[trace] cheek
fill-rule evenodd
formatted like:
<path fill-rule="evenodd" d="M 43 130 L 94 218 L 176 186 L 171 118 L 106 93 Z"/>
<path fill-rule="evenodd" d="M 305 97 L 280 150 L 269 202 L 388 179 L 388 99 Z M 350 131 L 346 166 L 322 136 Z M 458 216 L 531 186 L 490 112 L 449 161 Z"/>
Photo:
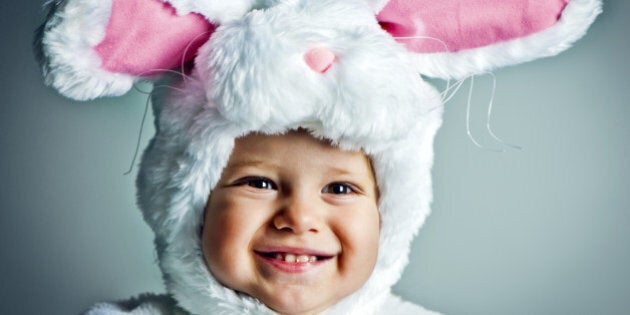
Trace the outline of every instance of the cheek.
<path fill-rule="evenodd" d="M 239 289 L 241 281 L 248 276 L 242 272 L 249 269 L 245 266 L 249 263 L 249 245 L 258 228 L 253 224 L 257 221 L 245 210 L 243 205 L 213 195 L 206 209 L 202 239 L 203 252 L 208 268 L 217 280 L 232 288 Z"/>
<path fill-rule="evenodd" d="M 378 210 L 375 205 L 372 215 L 366 217 L 370 217 L 364 223 L 363 221 L 364 227 L 359 230 L 362 231 L 361 240 L 364 244 L 363 249 L 368 257 L 368 260 L 372 262 L 372 269 L 376 261 L 378 254 L 379 245 L 380 237 L 380 218 Z"/>
<path fill-rule="evenodd" d="M 343 267 L 349 271 L 354 270 L 358 278 L 364 278 L 363 281 L 367 280 L 373 270 L 378 254 L 380 230 L 380 221 L 377 207 L 374 203 L 370 203 L 361 207 L 360 211 L 351 211 L 352 215 L 338 216 L 337 235 L 342 243 L 347 255 L 344 259 L 345 263 Z"/>

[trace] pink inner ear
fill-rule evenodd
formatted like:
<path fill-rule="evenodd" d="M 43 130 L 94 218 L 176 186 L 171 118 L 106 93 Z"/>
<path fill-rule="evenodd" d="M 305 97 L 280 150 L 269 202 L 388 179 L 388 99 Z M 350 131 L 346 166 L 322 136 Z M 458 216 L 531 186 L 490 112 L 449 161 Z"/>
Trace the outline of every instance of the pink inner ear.
<path fill-rule="evenodd" d="M 405 44 L 409 50 L 420 53 L 451 52 L 480 47 L 529 35 L 545 29 L 555 24 L 561 16 L 563 10 L 569 0 L 457 0 L 441 1 L 419 0 L 391 0 L 382 11 L 378 14 L 377 18 L 382 27 L 394 37 L 423 37 L 410 39 L 397 38 L 397 41 Z"/>
<path fill-rule="evenodd" d="M 194 57 L 199 47 L 208 40 L 215 27 L 198 14 L 190 14 L 183 16 L 176 15 L 175 10 L 169 4 L 154 0 L 113 0 L 112 11 L 104 40 L 94 48 L 101 58 L 103 69 L 113 72 L 147 76 L 159 73 L 180 66 L 182 62 Z"/>

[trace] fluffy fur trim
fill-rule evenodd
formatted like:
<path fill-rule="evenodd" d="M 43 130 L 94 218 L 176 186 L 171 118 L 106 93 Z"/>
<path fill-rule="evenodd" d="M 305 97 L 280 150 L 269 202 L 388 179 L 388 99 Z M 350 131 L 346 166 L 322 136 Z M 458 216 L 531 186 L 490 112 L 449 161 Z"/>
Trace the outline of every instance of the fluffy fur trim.
<path fill-rule="evenodd" d="M 110 303 L 99 303 L 82 315 L 123 315 L 127 314 L 140 315 L 188 315 L 188 313 L 183 311 L 178 307 L 173 299 L 164 295 L 158 295 L 146 294 L 129 300 Z M 440 315 L 438 313 L 427 310 L 419 306 L 402 300 L 398 297 L 392 294 L 388 294 L 385 302 L 378 310 L 374 310 L 373 314 L 384 315 L 396 314 L 397 315 Z M 231 314 L 221 310 L 217 310 L 211 314 Z M 239 315 L 247 313 L 236 313 Z"/>
<path fill-rule="evenodd" d="M 144 294 L 134 298 L 124 301 L 112 303 L 101 303 L 97 304 L 82 314 L 85 315 L 121 315 L 125 314 L 144 315 L 160 315 L 164 314 L 175 315 L 187 315 L 187 313 L 176 306 L 176 302 L 171 297 L 164 295 Z"/>
<path fill-rule="evenodd" d="M 108 72 L 100 68 L 101 64 L 100 57 L 92 48 L 102 41 L 105 35 L 105 31 L 111 12 L 112 0 L 106 0 L 95 1 L 89 0 L 72 0 L 61 2 L 52 2 L 47 22 L 38 30 L 35 42 L 35 49 L 41 65 L 45 83 L 53 87 L 65 96 L 79 100 L 88 100 L 103 96 L 115 96 L 124 94 L 131 89 L 135 78 L 129 75 Z"/>
<path fill-rule="evenodd" d="M 316 136 L 329 139 L 344 149 L 362 149 L 372 158 L 381 195 L 379 202 L 382 224 L 378 261 L 372 276 L 362 288 L 330 309 L 326 314 L 371 314 L 387 300 L 390 288 L 399 278 L 405 265 L 411 240 L 428 215 L 431 198 L 430 170 L 433 156 L 432 141 L 441 121 L 442 108 L 439 94 L 416 74 L 402 47 L 378 27 L 370 8 L 361 0 L 343 1 L 301 0 L 284 3 L 264 11 L 253 11 L 240 20 L 228 23 L 217 29 L 209 44 L 201 49 L 192 78 L 171 83 L 177 88 L 157 91 L 154 101 L 157 134 L 144 154 L 138 179 L 138 200 L 146 221 L 154 229 L 160 264 L 168 290 L 185 309 L 196 314 L 271 314 L 271 310 L 253 298 L 239 294 L 219 284 L 208 271 L 203 259 L 198 231 L 209 193 L 220 177 L 230 155 L 236 137 L 252 132 L 281 133 L 293 128 L 306 127 Z M 325 74 L 314 72 L 304 63 L 303 54 L 320 44 L 335 52 L 338 59 Z M 346 21 L 349 15 L 353 16 L 353 22 Z M 336 24 L 334 32 L 327 26 Z"/>
<path fill-rule="evenodd" d="M 601 0 L 571 0 L 566 6 L 558 23 L 540 32 L 524 37 L 479 48 L 464 50 L 453 53 L 416 54 L 415 59 L 418 71 L 427 76 L 445 79 L 461 79 L 476 74 L 492 71 L 500 67 L 526 62 L 539 58 L 553 56 L 567 49 L 577 40 L 583 36 L 596 17 L 601 11 Z"/>

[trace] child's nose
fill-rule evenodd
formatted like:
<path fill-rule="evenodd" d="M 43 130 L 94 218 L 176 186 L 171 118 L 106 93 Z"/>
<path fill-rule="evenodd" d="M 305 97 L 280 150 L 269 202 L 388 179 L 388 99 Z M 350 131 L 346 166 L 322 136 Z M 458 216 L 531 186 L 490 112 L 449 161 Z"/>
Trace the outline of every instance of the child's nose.
<path fill-rule="evenodd" d="M 296 193 L 286 197 L 286 201 L 277 212 L 273 220 L 273 224 L 276 229 L 290 231 L 297 234 L 301 234 L 310 232 L 317 233 L 323 228 L 323 220 L 317 200 L 317 196 L 311 196 L 306 194 Z"/>

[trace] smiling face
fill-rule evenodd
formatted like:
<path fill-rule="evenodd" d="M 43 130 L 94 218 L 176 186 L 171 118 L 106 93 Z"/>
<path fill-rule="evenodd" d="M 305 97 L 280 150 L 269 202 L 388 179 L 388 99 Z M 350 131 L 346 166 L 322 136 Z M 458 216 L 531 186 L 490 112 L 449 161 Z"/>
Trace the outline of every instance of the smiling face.
<path fill-rule="evenodd" d="M 253 134 L 237 139 L 231 157 L 207 204 L 202 237 L 204 257 L 211 273 L 225 286 L 252 296 L 281 314 L 313 314 L 324 310 L 360 288 L 370 276 L 377 258 L 379 235 L 379 219 L 376 184 L 368 158 L 363 153 L 343 151 L 302 131 L 293 131 L 286 134 L 273 136 Z"/>

